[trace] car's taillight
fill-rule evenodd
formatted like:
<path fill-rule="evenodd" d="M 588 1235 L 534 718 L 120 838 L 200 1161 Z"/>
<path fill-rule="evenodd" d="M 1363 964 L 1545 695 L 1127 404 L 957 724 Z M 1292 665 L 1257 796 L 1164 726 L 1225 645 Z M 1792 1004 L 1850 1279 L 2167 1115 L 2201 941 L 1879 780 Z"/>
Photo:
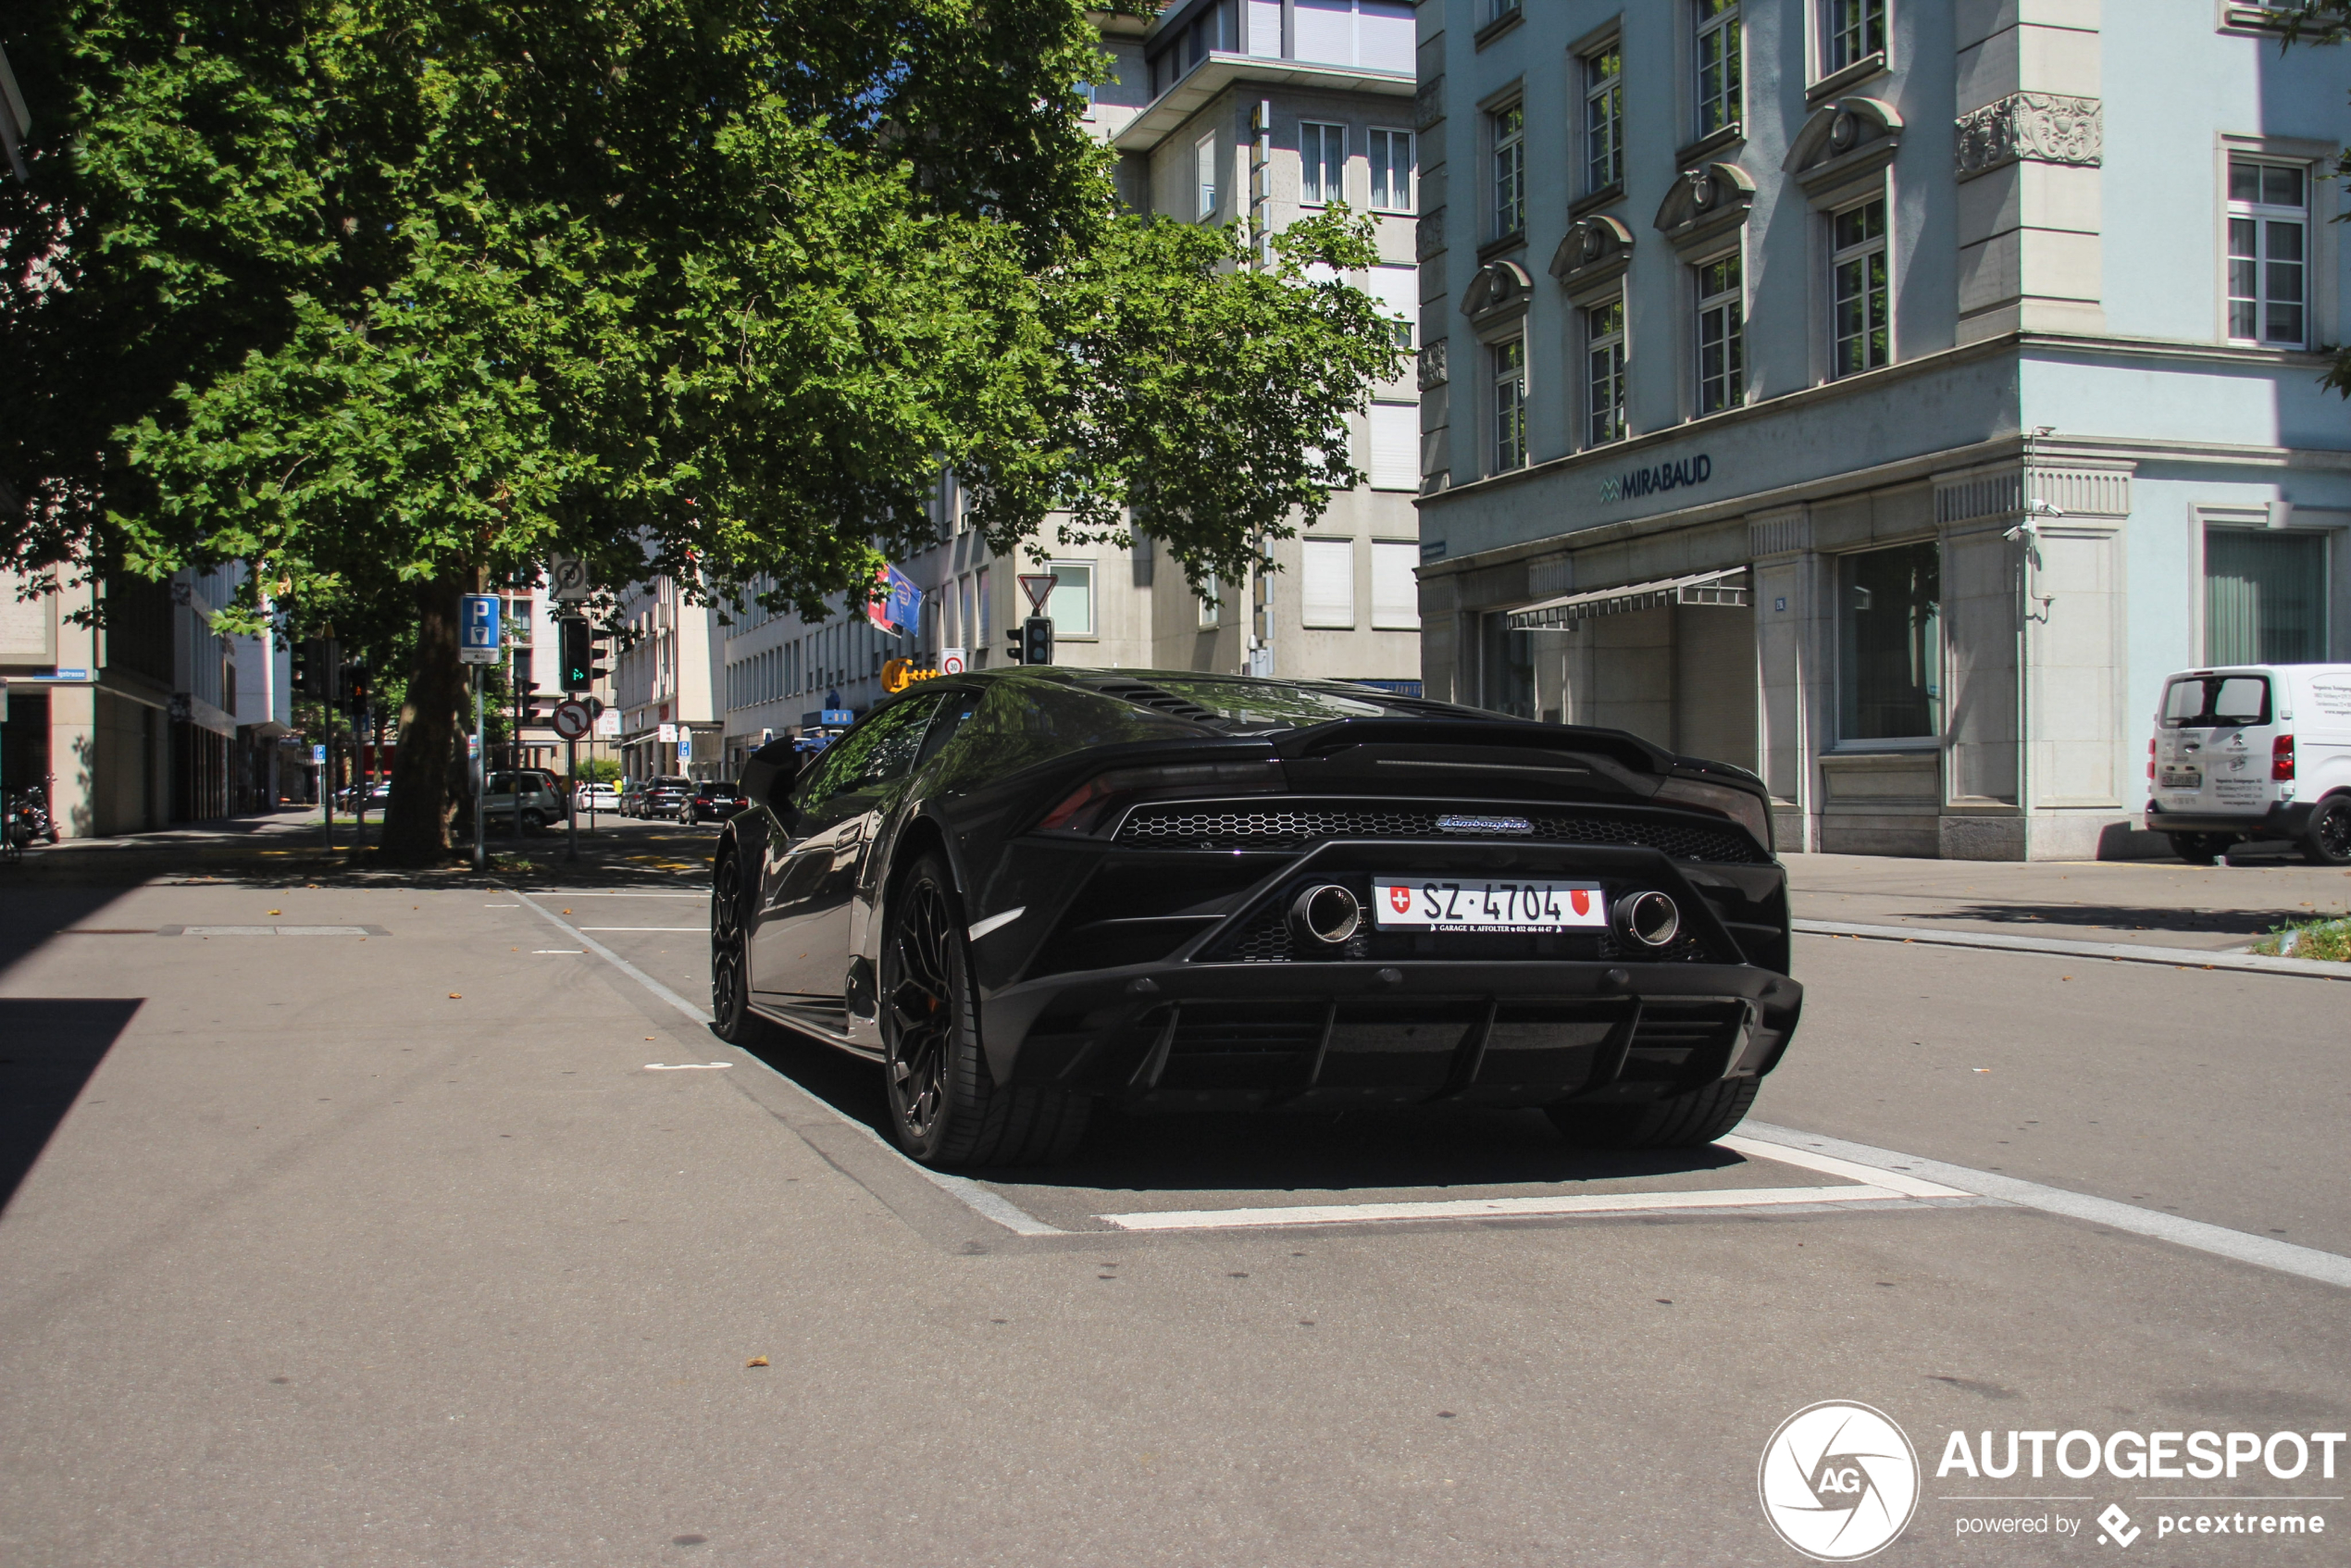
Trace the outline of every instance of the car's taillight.
<path fill-rule="evenodd" d="M 2156 765 L 2157 745 L 2155 740 L 2151 738 L 2148 744 L 2148 757 L 2146 766 L 2146 775 L 2149 779 L 2156 778 Z"/>
<path fill-rule="evenodd" d="M 1059 802 L 1038 822 L 1040 830 L 1087 834 L 1096 831 L 1123 799 L 1149 790 L 1204 789 L 1238 792 L 1263 792 L 1281 790 L 1285 784 L 1276 762 L 1270 759 L 1113 769 L 1093 777 Z"/>
<path fill-rule="evenodd" d="M 2276 781 L 2290 781 L 2295 779 L 2295 746 L 2294 735 L 2282 733 L 2273 740 L 2270 778 Z"/>
<path fill-rule="evenodd" d="M 1693 805 L 1728 816 L 1745 828 L 1767 852 L 1773 849 L 1772 820 L 1766 803 L 1751 792 L 1733 787 L 1677 777 L 1669 779 L 1657 790 L 1656 800 Z"/>

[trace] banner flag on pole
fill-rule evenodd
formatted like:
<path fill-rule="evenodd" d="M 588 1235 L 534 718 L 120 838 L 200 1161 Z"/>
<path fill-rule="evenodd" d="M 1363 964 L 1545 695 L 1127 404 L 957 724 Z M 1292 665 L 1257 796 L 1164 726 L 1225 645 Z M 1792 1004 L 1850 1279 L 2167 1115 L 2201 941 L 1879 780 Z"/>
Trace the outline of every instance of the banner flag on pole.
<path fill-rule="evenodd" d="M 902 636 L 914 629 L 920 604 L 920 589 L 897 566 L 885 565 L 877 573 L 867 606 L 867 616 L 875 627 Z"/>

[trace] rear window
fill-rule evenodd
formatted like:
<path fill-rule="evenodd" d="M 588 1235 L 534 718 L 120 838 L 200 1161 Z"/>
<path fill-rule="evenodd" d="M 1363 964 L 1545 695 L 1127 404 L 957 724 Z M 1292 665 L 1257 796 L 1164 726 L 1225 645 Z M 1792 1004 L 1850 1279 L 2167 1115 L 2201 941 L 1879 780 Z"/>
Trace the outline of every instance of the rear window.
<path fill-rule="evenodd" d="M 2252 675 L 2218 675 L 2177 678 L 2169 684 L 2162 710 L 2162 724 L 2167 728 L 2259 727 L 2271 722 L 2270 683 L 2266 677 Z"/>

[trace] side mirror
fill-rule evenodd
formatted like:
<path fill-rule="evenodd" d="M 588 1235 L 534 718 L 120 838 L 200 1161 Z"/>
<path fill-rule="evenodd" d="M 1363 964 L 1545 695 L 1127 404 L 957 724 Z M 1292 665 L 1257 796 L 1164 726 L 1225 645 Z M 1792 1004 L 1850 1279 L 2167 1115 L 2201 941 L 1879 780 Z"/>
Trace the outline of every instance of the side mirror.
<path fill-rule="evenodd" d="M 789 736 L 771 742 L 747 757 L 742 771 L 742 788 L 748 799 L 769 809 L 789 826 L 795 813 L 789 797 L 802 765 L 802 755 Z"/>

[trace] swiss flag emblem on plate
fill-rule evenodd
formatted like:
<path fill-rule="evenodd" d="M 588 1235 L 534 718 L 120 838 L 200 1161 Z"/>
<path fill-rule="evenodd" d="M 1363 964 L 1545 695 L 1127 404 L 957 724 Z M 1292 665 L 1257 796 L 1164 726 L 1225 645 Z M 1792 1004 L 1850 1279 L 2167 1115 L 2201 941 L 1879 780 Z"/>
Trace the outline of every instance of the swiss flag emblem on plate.
<path fill-rule="evenodd" d="M 1399 914 L 1408 913 L 1412 900 L 1411 890 L 1406 886 L 1391 886 L 1387 890 L 1389 904 Z"/>

